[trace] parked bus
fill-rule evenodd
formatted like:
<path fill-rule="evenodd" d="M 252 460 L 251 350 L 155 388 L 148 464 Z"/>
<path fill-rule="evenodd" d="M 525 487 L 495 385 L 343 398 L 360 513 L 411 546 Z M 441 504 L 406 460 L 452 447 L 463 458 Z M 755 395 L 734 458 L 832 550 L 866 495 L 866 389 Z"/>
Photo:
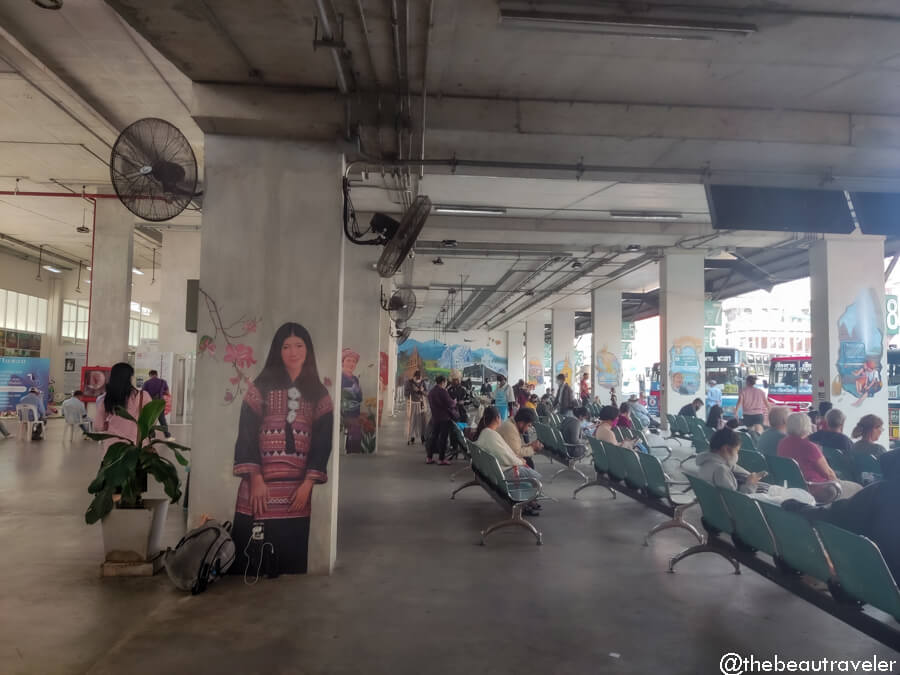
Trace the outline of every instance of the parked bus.
<path fill-rule="evenodd" d="M 812 409 L 813 399 L 812 372 L 811 356 L 778 356 L 771 358 L 768 395 L 773 404 L 789 406 L 792 410 L 806 412 Z"/>
<path fill-rule="evenodd" d="M 718 348 L 720 349 L 705 352 L 705 368 L 707 387 L 712 380 L 716 383 L 716 387 L 722 391 L 722 400 L 723 416 L 727 418 L 734 417 L 736 413 L 736 408 L 739 392 L 747 373 L 747 369 L 742 359 L 742 354 L 738 349 L 730 348 Z"/>
<path fill-rule="evenodd" d="M 888 428 L 890 441 L 900 440 L 900 350 L 889 349 L 887 353 L 887 362 L 888 366 L 887 371 L 889 410 Z"/>

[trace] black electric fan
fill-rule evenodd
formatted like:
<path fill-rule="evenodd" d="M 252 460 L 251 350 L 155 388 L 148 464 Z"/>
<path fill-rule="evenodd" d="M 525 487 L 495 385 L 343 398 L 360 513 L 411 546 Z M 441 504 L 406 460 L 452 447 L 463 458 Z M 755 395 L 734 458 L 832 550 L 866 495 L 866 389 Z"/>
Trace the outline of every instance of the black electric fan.
<path fill-rule="evenodd" d="M 416 309 L 416 303 L 417 299 L 415 293 L 412 289 L 398 289 L 392 293 L 389 299 L 382 298 L 382 308 L 389 313 L 391 320 L 394 321 L 396 329 L 401 330 L 414 313 Z"/>
<path fill-rule="evenodd" d="M 143 118 L 131 124 L 120 134 L 113 147 L 110 162 L 110 174 L 116 194 L 128 210 L 144 220 L 155 222 L 165 221 L 174 218 L 202 194 L 197 192 L 198 178 L 196 157 L 187 139 L 176 127 L 164 120 L 156 118 Z"/>

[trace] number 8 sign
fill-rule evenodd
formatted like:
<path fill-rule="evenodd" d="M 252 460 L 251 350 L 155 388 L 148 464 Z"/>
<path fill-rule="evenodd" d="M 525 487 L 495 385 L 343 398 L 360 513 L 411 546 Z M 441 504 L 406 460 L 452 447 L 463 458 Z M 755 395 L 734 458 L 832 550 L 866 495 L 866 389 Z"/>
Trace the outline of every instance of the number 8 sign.
<path fill-rule="evenodd" d="M 888 335 L 897 335 L 900 331 L 900 302 L 898 302 L 898 296 L 894 295 L 885 295 L 886 315 L 886 331 Z"/>

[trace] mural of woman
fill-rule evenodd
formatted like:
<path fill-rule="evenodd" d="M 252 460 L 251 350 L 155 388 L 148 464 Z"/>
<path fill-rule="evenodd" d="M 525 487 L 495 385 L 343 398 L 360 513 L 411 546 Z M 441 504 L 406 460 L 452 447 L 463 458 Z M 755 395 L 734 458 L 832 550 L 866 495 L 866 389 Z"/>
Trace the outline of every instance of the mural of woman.
<path fill-rule="evenodd" d="M 354 373 L 360 358 L 359 354 L 351 349 L 345 347 L 342 352 L 342 372 L 341 417 L 342 423 L 347 432 L 346 453 L 361 452 L 361 439 L 362 435 L 360 415 L 363 396 L 358 378 Z"/>
<path fill-rule="evenodd" d="M 326 468 L 332 444 L 333 403 L 319 377 L 312 340 L 307 330 L 297 323 L 285 323 L 275 334 L 262 372 L 247 389 L 241 408 L 238 437 L 235 446 L 234 474 L 240 477 L 232 534 L 238 555 L 230 570 L 243 575 L 253 562 L 251 573 L 256 573 L 260 564 L 270 574 L 306 572 L 312 489 L 315 484 L 327 482 Z M 266 562 L 261 562 L 266 548 L 272 553 Z"/>

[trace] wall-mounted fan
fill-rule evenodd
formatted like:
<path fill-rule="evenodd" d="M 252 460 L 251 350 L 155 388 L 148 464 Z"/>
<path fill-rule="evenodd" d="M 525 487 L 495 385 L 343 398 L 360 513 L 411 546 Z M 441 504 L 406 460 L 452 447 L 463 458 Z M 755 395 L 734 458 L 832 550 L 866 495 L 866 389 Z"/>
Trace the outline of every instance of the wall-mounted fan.
<path fill-rule="evenodd" d="M 397 334 L 393 337 L 396 337 L 398 346 L 403 344 L 409 337 L 412 329 L 408 326 L 406 326 Z"/>
<path fill-rule="evenodd" d="M 387 242 L 377 265 L 379 275 L 384 278 L 390 278 L 398 271 L 403 262 L 409 254 L 431 211 L 432 203 L 428 196 L 420 195 L 414 199 L 412 204 L 403 216 L 393 235 Z"/>
<path fill-rule="evenodd" d="M 164 120 L 156 118 L 143 118 L 129 125 L 118 137 L 113 147 L 110 160 L 110 175 L 116 194 L 128 210 L 142 219 L 155 222 L 168 220 L 180 214 L 189 204 L 201 195 L 197 191 L 198 174 L 196 158 L 188 140 L 176 127 Z"/>
<path fill-rule="evenodd" d="M 382 308 L 389 313 L 391 320 L 395 322 L 395 326 L 399 331 L 414 313 L 416 309 L 416 297 L 415 292 L 411 289 L 398 289 L 387 299 L 382 296 Z"/>

